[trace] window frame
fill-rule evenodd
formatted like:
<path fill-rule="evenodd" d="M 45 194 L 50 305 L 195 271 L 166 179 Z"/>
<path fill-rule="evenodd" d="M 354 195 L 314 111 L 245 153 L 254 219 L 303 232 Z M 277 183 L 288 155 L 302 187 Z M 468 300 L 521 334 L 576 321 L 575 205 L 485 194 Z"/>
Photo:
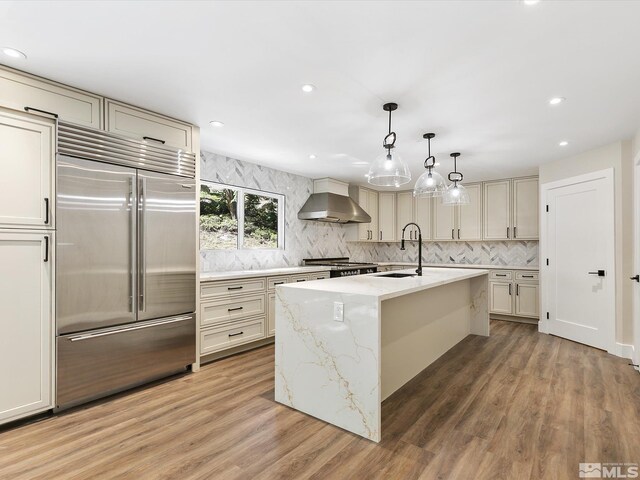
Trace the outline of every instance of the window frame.
<path fill-rule="evenodd" d="M 223 183 L 204 180 L 200 179 L 200 185 L 199 192 L 201 192 L 201 186 L 204 184 L 210 188 L 221 189 L 231 189 L 237 191 L 238 196 L 237 205 L 237 229 L 238 231 L 236 248 L 207 249 L 201 247 L 200 249 L 206 251 L 255 251 L 253 252 L 285 250 L 285 211 L 286 196 L 283 194 Z M 244 229 L 245 221 L 245 212 L 244 207 L 246 194 L 251 194 L 276 199 L 278 202 L 277 214 L 278 218 L 277 227 L 277 246 L 273 248 L 248 248 L 244 246 L 244 241 L 245 233 Z"/>

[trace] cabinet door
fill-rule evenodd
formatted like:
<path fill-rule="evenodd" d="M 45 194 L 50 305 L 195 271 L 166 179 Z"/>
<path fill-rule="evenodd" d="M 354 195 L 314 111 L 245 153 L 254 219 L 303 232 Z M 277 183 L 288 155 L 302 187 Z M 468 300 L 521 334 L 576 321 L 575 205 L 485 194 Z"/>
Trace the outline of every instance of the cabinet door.
<path fill-rule="evenodd" d="M 391 242 L 395 241 L 396 221 L 396 205 L 395 207 L 396 194 L 392 192 L 379 193 L 379 210 L 378 214 L 379 222 L 379 233 L 378 240 L 385 242 Z"/>
<path fill-rule="evenodd" d="M 400 241 L 402 237 L 402 228 L 409 223 L 414 221 L 414 201 L 412 192 L 399 192 L 396 197 L 396 240 Z M 411 226 L 405 231 L 405 239 L 409 240 L 414 239 L 415 227 Z"/>
<path fill-rule="evenodd" d="M 539 217 L 538 184 L 538 178 L 513 179 L 513 239 L 537 240 L 539 236 L 538 233 Z"/>
<path fill-rule="evenodd" d="M 511 283 L 503 282 L 489 282 L 490 292 L 490 312 L 500 314 L 511 315 L 513 312 L 512 292 L 513 288 Z"/>
<path fill-rule="evenodd" d="M 422 234 L 423 241 L 430 240 L 432 237 L 431 217 L 432 207 L 432 199 L 429 197 L 422 198 L 418 197 L 414 199 L 414 220 L 420 227 Z M 439 199 L 434 200 L 439 202 Z M 415 235 L 414 239 L 418 237 Z"/>
<path fill-rule="evenodd" d="M 102 97 L 44 80 L 37 77 L 0 68 L 0 105 L 22 111 L 27 107 L 55 114 L 62 120 L 99 129 L 102 127 Z"/>
<path fill-rule="evenodd" d="M 0 227 L 16 228 L 53 227 L 53 203 L 53 172 L 55 144 L 55 124 L 52 120 L 30 114 L 0 109 Z"/>
<path fill-rule="evenodd" d="M 471 241 L 478 240 L 482 240 L 482 184 L 473 184 L 465 186 L 470 198 L 470 203 L 467 205 L 462 205 L 458 207 L 458 222 L 456 236 L 458 239 Z"/>
<path fill-rule="evenodd" d="M 140 109 L 107 100 L 106 105 L 107 115 L 106 130 L 112 132 L 139 139 L 184 149 L 192 152 L 192 126 L 188 124 Z"/>
<path fill-rule="evenodd" d="M 53 244 L 51 233 L 45 232 L 41 234 L 32 233 L 2 232 L 0 236 L 0 383 L 2 390 L 0 397 L 0 424 L 52 408 L 52 344 L 53 340 L 52 297 L 52 267 L 54 260 L 50 249 Z"/>
<path fill-rule="evenodd" d="M 267 336 L 269 337 L 275 335 L 275 312 L 276 296 L 275 292 L 267 294 L 268 303 L 267 316 Z"/>
<path fill-rule="evenodd" d="M 503 180 L 505 181 L 489 182 L 484 184 L 483 206 L 484 214 L 484 222 L 483 237 L 487 240 L 502 240 L 512 238 L 511 226 L 510 203 L 510 180 Z"/>
<path fill-rule="evenodd" d="M 515 315 L 529 317 L 539 317 L 539 289 L 537 284 L 529 284 L 524 283 L 516 285 Z"/>
<path fill-rule="evenodd" d="M 442 241 L 455 239 L 455 219 L 456 207 L 444 205 L 441 198 L 435 198 L 433 202 L 433 239 Z"/>
<path fill-rule="evenodd" d="M 358 187 L 358 204 L 371 216 L 369 204 L 369 192 L 366 188 Z M 371 223 L 359 223 L 358 226 L 358 240 L 362 241 L 366 241 L 371 240 Z"/>
<path fill-rule="evenodd" d="M 379 237 L 379 199 L 378 192 L 368 190 L 368 202 L 369 210 L 367 210 L 372 220 L 370 224 L 370 239 L 373 241 L 377 241 Z"/>

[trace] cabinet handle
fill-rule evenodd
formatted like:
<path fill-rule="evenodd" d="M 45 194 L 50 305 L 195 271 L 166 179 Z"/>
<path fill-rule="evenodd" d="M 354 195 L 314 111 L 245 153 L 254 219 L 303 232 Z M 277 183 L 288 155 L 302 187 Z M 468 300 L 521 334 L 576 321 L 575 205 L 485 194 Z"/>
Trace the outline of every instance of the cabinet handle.
<path fill-rule="evenodd" d="M 228 308 L 228 312 L 243 310 L 244 307 L 240 306 L 242 307 Z"/>
<path fill-rule="evenodd" d="M 227 335 L 230 337 L 239 336 L 237 335 L 241 335 L 245 332 L 242 331 L 237 333 Z"/>
<path fill-rule="evenodd" d="M 285 282 L 283 281 L 279 281 L 281 282 L 274 282 L 274 286 L 284 284 Z"/>
<path fill-rule="evenodd" d="M 50 202 L 49 198 L 44 198 L 45 208 L 45 217 L 44 224 L 47 225 L 49 224 L 50 220 Z"/>
<path fill-rule="evenodd" d="M 516 284 L 516 296 L 519 296 L 519 284 Z"/>
<path fill-rule="evenodd" d="M 143 136 L 143 140 L 152 141 L 158 142 L 164 145 L 165 143 L 165 141 L 161 139 L 153 138 L 154 137 Z"/>
<path fill-rule="evenodd" d="M 23 109 L 27 112 L 36 112 L 44 114 L 49 115 L 56 119 L 58 118 L 58 114 L 55 113 L 42 110 L 27 106 Z"/>
<path fill-rule="evenodd" d="M 238 290 L 243 289 L 243 286 L 238 286 L 234 287 L 228 287 L 228 290 Z"/>
<path fill-rule="evenodd" d="M 512 294 L 512 284 L 509 284 L 509 296 L 513 295 Z"/>
<path fill-rule="evenodd" d="M 460 239 L 460 228 L 458 228 L 458 233 L 457 231 L 458 239 Z"/>
<path fill-rule="evenodd" d="M 45 255 L 43 260 L 44 262 L 48 262 L 49 260 L 49 236 L 45 236 L 44 238 L 45 242 Z"/>
<path fill-rule="evenodd" d="M 522 275 L 523 278 L 534 278 L 534 276 L 532 275 Z"/>
<path fill-rule="evenodd" d="M 510 229 L 511 228 L 507 227 L 507 231 L 506 238 L 509 239 L 510 237 Z"/>
<path fill-rule="evenodd" d="M 506 274 L 495 274 L 495 276 L 500 277 L 505 277 L 508 275 Z"/>
<path fill-rule="evenodd" d="M 297 279 L 296 282 L 302 282 L 306 281 L 306 279 Z"/>
<path fill-rule="evenodd" d="M 514 239 L 517 238 L 517 227 L 514 226 L 513 229 L 513 237 Z"/>
<path fill-rule="evenodd" d="M 452 229 L 451 238 L 454 239 L 455 239 L 454 232 L 455 229 Z"/>
<path fill-rule="evenodd" d="M 379 238 L 380 242 L 382 240 L 382 236 L 383 232 L 381 230 L 379 233 Z"/>

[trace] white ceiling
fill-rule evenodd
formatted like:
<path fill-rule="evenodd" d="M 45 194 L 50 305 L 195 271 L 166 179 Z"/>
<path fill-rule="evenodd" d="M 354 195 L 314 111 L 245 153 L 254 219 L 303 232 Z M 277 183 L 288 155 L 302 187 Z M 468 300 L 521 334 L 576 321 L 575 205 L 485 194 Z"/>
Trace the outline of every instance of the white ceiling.
<path fill-rule="evenodd" d="M 516 1 L 351 1 L 333 2 L 315 1 L 201 2 L 177 1 L 0 2 L 0 45 L 15 47 L 29 55 L 26 61 L 3 58 L 2 63 L 183 119 L 202 126 L 202 149 L 313 177 L 327 176 L 364 183 L 367 166 L 352 166 L 353 161 L 370 161 L 379 154 L 387 126 L 382 104 L 393 100 L 400 105 L 394 117 L 398 151 L 410 165 L 415 179 L 421 172 L 427 146 L 421 135 L 431 130 L 437 134 L 432 144 L 443 174 L 452 169 L 450 151 L 463 152 L 458 164 L 468 181 L 536 173 L 539 164 L 631 136 L 640 125 L 640 1 L 544 1 L 530 7 Z M 307 82 L 318 86 L 313 94 L 304 94 L 299 87 Z M 557 95 L 568 99 L 554 108 L 547 101 Z M 209 120 L 224 121 L 224 128 L 209 127 Z M 571 142 L 566 148 L 557 146 L 562 139 Z"/>

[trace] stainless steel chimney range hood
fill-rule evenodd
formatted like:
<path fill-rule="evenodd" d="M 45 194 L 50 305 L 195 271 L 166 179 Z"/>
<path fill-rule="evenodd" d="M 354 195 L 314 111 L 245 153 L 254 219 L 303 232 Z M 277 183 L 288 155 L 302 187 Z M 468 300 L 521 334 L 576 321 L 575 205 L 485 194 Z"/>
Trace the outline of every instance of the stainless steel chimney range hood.
<path fill-rule="evenodd" d="M 352 198 L 348 196 L 348 184 L 328 178 L 314 180 L 314 192 L 305 203 L 298 214 L 298 218 L 304 220 L 310 220 L 334 223 L 371 223 L 371 217 Z"/>

